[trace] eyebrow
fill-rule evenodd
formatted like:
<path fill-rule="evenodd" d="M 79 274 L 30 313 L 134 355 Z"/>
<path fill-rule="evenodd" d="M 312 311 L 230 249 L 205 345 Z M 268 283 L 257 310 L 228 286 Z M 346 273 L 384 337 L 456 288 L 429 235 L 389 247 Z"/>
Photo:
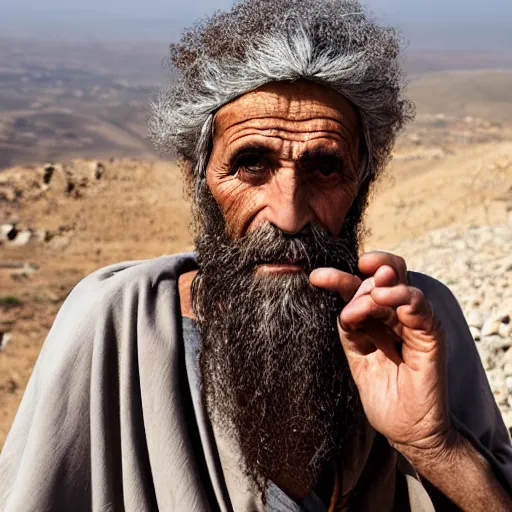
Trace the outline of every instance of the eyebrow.
<path fill-rule="evenodd" d="M 307 163 L 311 161 L 324 160 L 334 160 L 343 161 L 346 159 L 339 150 L 332 148 L 319 147 L 311 150 L 307 149 L 300 155 L 299 160 L 300 163 Z"/>
<path fill-rule="evenodd" d="M 339 150 L 331 148 L 320 147 L 313 149 L 307 149 L 299 156 L 298 161 L 301 164 L 316 160 L 346 160 Z M 229 159 L 229 165 L 231 166 L 235 164 L 238 159 L 246 155 L 273 156 L 277 156 L 275 150 L 261 143 L 253 142 L 243 146 L 234 152 Z"/>

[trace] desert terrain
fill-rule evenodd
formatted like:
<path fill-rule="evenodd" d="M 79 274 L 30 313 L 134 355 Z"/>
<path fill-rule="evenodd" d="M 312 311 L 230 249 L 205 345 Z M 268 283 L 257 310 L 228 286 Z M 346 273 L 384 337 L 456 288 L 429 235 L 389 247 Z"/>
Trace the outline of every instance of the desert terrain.
<path fill-rule="evenodd" d="M 144 259 L 194 249 L 189 229 L 189 208 L 185 197 L 179 168 L 172 162 L 160 160 L 151 151 L 144 134 L 145 102 L 159 79 L 154 77 L 152 84 L 137 83 L 132 76 L 119 86 L 113 72 L 103 89 L 95 89 L 103 71 L 96 69 L 88 89 L 74 71 L 65 74 L 58 93 L 42 92 L 31 73 L 25 93 L 18 91 L 12 69 L 6 64 L 0 70 L 0 80 L 11 85 L 0 89 L 0 155 L 4 158 L 0 175 L 0 448 L 5 439 L 44 340 L 63 301 L 78 281 L 100 266 L 124 260 Z M 365 250 L 376 249 L 392 250 L 406 257 L 413 270 L 427 271 L 452 286 L 470 323 L 481 354 L 508 426 L 512 426 L 507 380 L 512 374 L 512 331 L 508 327 L 512 310 L 512 261 L 506 260 L 512 244 L 512 71 L 491 69 L 445 70 L 444 66 L 411 71 L 409 95 L 418 103 L 417 120 L 400 136 L 391 165 L 376 185 L 366 220 Z M 508 353 L 510 376 L 501 361 Z M 471 242 L 478 250 L 460 250 L 460 240 L 465 248 Z M 38 107 L 24 101 L 37 96 Z M 51 73 L 49 91 L 57 87 Z M 493 318 L 494 331 L 487 325 Z M 63 147 L 62 140 L 73 141 Z"/>

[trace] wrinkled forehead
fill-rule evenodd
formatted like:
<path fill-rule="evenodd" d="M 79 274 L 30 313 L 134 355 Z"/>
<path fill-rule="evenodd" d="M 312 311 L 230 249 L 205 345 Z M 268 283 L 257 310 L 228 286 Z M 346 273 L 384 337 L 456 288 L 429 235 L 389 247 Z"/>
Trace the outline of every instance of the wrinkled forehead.
<path fill-rule="evenodd" d="M 333 89 L 305 80 L 299 80 L 294 82 L 275 82 L 243 95 L 224 106 L 218 111 L 215 120 L 215 134 L 221 134 L 237 126 L 257 120 L 266 121 L 273 120 L 294 123 L 304 121 L 313 122 L 315 129 L 337 129 L 345 134 L 349 134 L 355 142 L 358 138 L 360 131 L 360 122 L 358 112 L 349 100 Z"/>

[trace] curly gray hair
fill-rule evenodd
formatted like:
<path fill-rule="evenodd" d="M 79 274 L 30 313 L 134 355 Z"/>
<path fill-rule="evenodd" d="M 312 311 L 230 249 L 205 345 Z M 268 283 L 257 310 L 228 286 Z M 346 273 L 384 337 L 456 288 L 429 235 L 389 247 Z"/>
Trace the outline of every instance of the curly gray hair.
<path fill-rule="evenodd" d="M 388 162 L 397 132 L 413 115 L 413 105 L 403 97 L 405 83 L 400 64 L 401 40 L 395 29 L 379 25 L 357 0 L 247 0 L 235 4 L 231 11 L 217 13 L 184 32 L 181 42 L 171 44 L 169 59 L 173 76 L 171 84 L 152 102 L 149 129 L 150 137 L 159 152 L 174 155 L 187 164 L 188 178 L 197 188 L 203 180 L 213 141 L 214 115 L 221 107 L 236 98 L 271 82 L 306 79 L 331 87 L 355 104 L 361 119 L 365 149 L 361 164 L 361 181 L 371 182 Z"/>

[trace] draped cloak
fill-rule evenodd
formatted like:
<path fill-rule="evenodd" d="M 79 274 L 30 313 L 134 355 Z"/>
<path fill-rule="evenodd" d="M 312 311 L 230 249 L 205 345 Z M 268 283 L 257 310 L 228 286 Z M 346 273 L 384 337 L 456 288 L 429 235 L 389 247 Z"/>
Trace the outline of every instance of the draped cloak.
<path fill-rule="evenodd" d="M 179 275 L 197 268 L 194 254 L 189 253 L 108 266 L 93 273 L 78 284 L 63 304 L 43 346 L 0 458 L 0 508 L 1 512 L 82 511 L 106 512 L 111 511 L 264 511 L 263 505 L 242 470 L 236 444 L 212 426 L 199 397 L 200 376 L 184 345 L 178 286 Z M 493 397 L 473 340 L 457 301 L 445 286 L 428 276 L 409 272 L 410 284 L 421 289 L 431 303 L 444 331 L 447 345 L 449 408 L 452 422 L 488 460 L 496 475 L 510 493 L 512 486 L 512 451 L 509 435 Z M 408 509 L 415 511 L 435 510 L 420 480 L 410 464 L 387 445 L 369 427 L 364 438 L 372 442 L 354 443 L 344 487 L 342 498 L 357 488 L 358 510 L 386 510 L 387 476 L 395 471 L 405 476 Z"/>

